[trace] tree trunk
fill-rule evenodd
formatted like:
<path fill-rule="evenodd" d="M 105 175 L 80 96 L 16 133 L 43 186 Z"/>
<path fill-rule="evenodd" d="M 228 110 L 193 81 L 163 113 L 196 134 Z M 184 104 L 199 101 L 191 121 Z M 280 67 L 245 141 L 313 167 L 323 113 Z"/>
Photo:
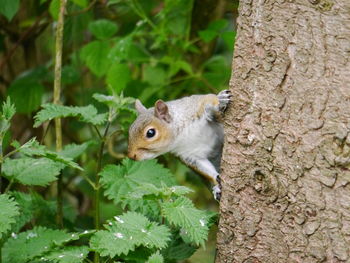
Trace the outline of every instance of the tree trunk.
<path fill-rule="evenodd" d="M 226 138 L 222 163 L 222 180 L 223 194 L 220 206 L 221 215 L 218 237 L 218 251 L 216 263 L 227 262 L 271 262 L 275 263 L 286 262 L 350 262 L 350 131 L 350 0 L 242 0 L 239 7 L 238 31 L 232 69 L 231 89 L 233 93 L 233 103 L 226 115 Z"/>

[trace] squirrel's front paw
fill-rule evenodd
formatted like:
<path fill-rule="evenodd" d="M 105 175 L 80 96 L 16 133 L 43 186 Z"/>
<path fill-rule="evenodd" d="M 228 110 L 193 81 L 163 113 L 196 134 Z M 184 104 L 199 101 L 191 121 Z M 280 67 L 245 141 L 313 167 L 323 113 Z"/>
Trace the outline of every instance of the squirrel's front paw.
<path fill-rule="evenodd" d="M 217 200 L 219 202 L 221 198 L 221 189 L 218 183 L 217 185 L 213 186 L 212 191 L 213 195 L 216 201 Z"/>
<path fill-rule="evenodd" d="M 232 95 L 230 90 L 224 90 L 220 92 L 219 92 L 217 96 L 219 100 L 219 110 L 222 112 L 224 112 L 226 109 L 231 100 Z"/>

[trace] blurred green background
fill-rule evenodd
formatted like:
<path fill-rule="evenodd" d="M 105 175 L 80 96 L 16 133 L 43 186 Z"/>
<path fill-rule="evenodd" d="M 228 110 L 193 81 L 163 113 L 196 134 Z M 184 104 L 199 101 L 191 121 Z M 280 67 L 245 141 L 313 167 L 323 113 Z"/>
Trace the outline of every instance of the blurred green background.
<path fill-rule="evenodd" d="M 151 106 L 157 99 L 170 100 L 193 94 L 215 93 L 228 87 L 234 43 L 238 0 L 92 0 L 68 0 L 64 31 L 62 86 L 62 101 L 64 105 L 84 105 L 93 104 L 101 111 L 105 110 L 91 98 L 94 93 L 119 94 L 140 99 L 147 106 Z M 18 112 L 15 117 L 10 132 L 6 135 L 7 141 L 11 138 L 23 143 L 34 136 L 49 147 L 55 148 L 55 135 L 53 125 L 33 128 L 33 118 L 42 103 L 52 102 L 55 41 L 54 37 L 59 5 L 59 0 L 0 0 L 0 42 L 0 96 L 2 101 L 9 95 L 15 104 Z M 77 171 L 68 171 L 64 172 L 64 200 L 70 211 L 72 218 L 71 223 L 86 228 L 93 225 L 92 210 L 93 191 Z M 218 203 L 214 201 L 208 184 L 201 178 L 170 155 L 165 155 L 158 159 L 175 174 L 179 184 L 188 186 L 194 190 L 190 197 L 199 208 L 218 211 Z M 136 116 L 126 112 L 118 117 L 110 129 L 117 131 L 107 143 L 103 157 L 103 163 L 118 163 L 125 157 L 127 145 L 127 129 Z M 91 138 L 96 132 L 73 119 L 63 121 L 63 144 L 74 143 L 79 144 Z M 213 226 L 206 249 L 200 248 L 188 262 L 200 263 L 213 262 L 215 251 L 216 228 Z M 97 147 L 92 146 L 83 156 L 81 162 L 85 163 L 85 173 L 92 178 L 96 168 L 96 157 Z M 101 208 L 102 222 L 118 213 L 120 209 L 103 198 Z M 49 188 L 35 188 L 47 199 L 53 198 L 55 194 L 54 186 Z M 4 152 L 9 151 L 5 139 Z"/>

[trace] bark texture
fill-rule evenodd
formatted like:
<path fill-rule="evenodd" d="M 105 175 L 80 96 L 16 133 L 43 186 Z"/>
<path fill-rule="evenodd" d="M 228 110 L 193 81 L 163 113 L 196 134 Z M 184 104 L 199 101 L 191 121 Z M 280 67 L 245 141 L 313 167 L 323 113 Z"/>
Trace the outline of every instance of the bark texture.
<path fill-rule="evenodd" d="M 350 262 L 350 78 L 350 0 L 242 0 L 239 7 L 238 30 L 234 55 L 232 77 L 230 85 L 235 99 L 226 116 L 226 139 L 222 163 L 222 175 L 223 195 L 220 205 L 221 215 L 218 237 L 218 254 L 215 263 L 228 262 L 289 262 Z"/>

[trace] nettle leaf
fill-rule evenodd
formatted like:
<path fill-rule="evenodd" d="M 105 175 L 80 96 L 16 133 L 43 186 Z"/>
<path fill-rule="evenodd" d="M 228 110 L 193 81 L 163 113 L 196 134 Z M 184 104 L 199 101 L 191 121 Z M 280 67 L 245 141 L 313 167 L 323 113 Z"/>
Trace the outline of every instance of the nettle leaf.
<path fill-rule="evenodd" d="M 111 62 L 108 56 L 110 49 L 108 42 L 104 41 L 93 41 L 83 47 L 80 54 L 81 58 L 85 63 L 90 70 L 97 76 L 100 77 L 104 75 L 108 70 Z"/>
<path fill-rule="evenodd" d="M 60 246 L 71 241 L 79 239 L 79 235 L 74 233 L 68 233 L 64 230 L 58 230 L 48 229 L 44 227 L 36 227 L 31 230 L 26 231 L 21 233 L 17 235 L 13 234 L 11 238 L 6 241 L 3 247 L 3 254 L 4 262 L 10 262 L 23 263 L 27 262 L 48 252 L 52 250 L 52 248 Z"/>
<path fill-rule="evenodd" d="M 40 125 L 44 122 L 59 117 L 78 117 L 80 121 L 93 124 L 94 125 L 100 125 L 104 123 L 107 119 L 107 113 L 98 114 L 97 110 L 94 106 L 90 105 L 81 107 L 75 106 L 65 106 L 54 104 L 43 104 L 43 109 L 36 114 L 34 118 L 35 122 L 34 127 L 38 127 Z"/>
<path fill-rule="evenodd" d="M 129 68 L 126 64 L 120 63 L 114 63 L 110 68 L 107 73 L 106 82 L 107 84 L 114 94 L 120 94 L 120 92 L 124 90 L 126 86 L 131 79 L 131 72 Z"/>
<path fill-rule="evenodd" d="M 140 199 L 142 198 L 151 196 L 163 198 L 161 197 L 168 197 L 173 195 L 175 196 L 179 196 L 187 194 L 194 191 L 189 188 L 184 186 L 174 186 L 168 187 L 164 185 L 161 187 L 156 187 L 156 186 L 152 184 L 145 183 L 135 188 L 130 192 L 128 196 L 133 199 Z"/>
<path fill-rule="evenodd" d="M 18 0 L 2 0 L 0 6 L 0 13 L 4 15 L 8 20 L 9 21 L 11 21 L 14 16 L 17 12 L 19 8 L 20 1 Z"/>
<path fill-rule="evenodd" d="M 39 262 L 45 262 L 66 263 L 79 263 L 84 262 L 84 260 L 87 256 L 89 252 L 89 248 L 86 246 L 79 246 L 81 247 L 73 246 L 69 246 L 51 252 L 41 257 Z"/>
<path fill-rule="evenodd" d="M 149 258 L 146 263 L 162 263 L 164 262 L 164 258 L 163 257 L 159 252 L 158 250 L 156 253 L 152 254 Z"/>
<path fill-rule="evenodd" d="M 22 113 L 30 113 L 36 110 L 40 107 L 43 94 L 44 94 L 44 87 L 38 82 L 32 81 L 28 81 L 24 78 L 25 79 L 19 79 L 14 81 L 11 85 L 8 90 L 8 95 L 16 106 L 17 112 Z M 24 97 L 23 94 L 27 94 Z"/>
<path fill-rule="evenodd" d="M 15 225 L 13 225 L 12 230 L 12 231 L 17 232 L 27 223 L 33 218 L 35 209 L 33 205 L 33 201 L 31 195 L 19 192 L 11 192 L 11 197 L 12 195 L 18 204 L 20 215 L 16 221 Z"/>
<path fill-rule="evenodd" d="M 167 260 L 172 261 L 174 260 L 179 261 L 184 260 L 192 256 L 194 253 L 198 248 L 196 245 L 192 244 L 186 243 L 180 238 L 173 237 L 175 238 L 172 238 L 167 248 L 163 250 L 162 249 L 162 253 Z"/>
<path fill-rule="evenodd" d="M 32 156 L 45 157 L 55 162 L 63 164 L 62 169 L 66 166 L 68 166 L 76 169 L 83 170 L 78 164 L 73 161 L 73 158 L 70 157 L 69 154 L 73 154 L 72 150 L 72 146 L 73 147 L 78 151 L 80 151 L 86 149 L 87 145 L 81 144 L 83 145 L 68 146 L 68 151 L 65 150 L 66 148 L 61 152 L 54 152 L 46 149 L 45 145 L 40 145 L 36 140 L 35 137 L 28 141 L 28 142 L 21 146 L 17 141 L 13 141 L 11 145 L 17 149 L 20 152 L 27 156 L 32 157 Z M 82 149 L 78 149 L 79 146 Z M 75 153 L 74 154 L 77 154 L 77 152 Z"/>
<path fill-rule="evenodd" d="M 14 115 L 16 111 L 15 105 L 12 103 L 10 97 L 7 97 L 6 101 L 3 102 L 1 115 L 1 119 L 3 119 L 9 121 L 11 120 Z"/>
<path fill-rule="evenodd" d="M 6 194 L 1 194 L 0 197 L 0 212 L 1 210 L 0 217 L 0 239 L 2 238 L 2 234 L 6 233 L 7 231 L 11 229 L 11 225 L 15 223 L 16 222 L 15 217 L 19 216 L 19 212 L 18 203 L 14 201 L 15 200 L 8 195 Z"/>
<path fill-rule="evenodd" d="M 204 245 L 204 243 L 207 238 L 209 228 L 208 225 L 208 221 L 209 219 L 205 211 L 200 210 L 195 208 L 191 200 L 185 197 L 180 197 L 173 202 L 162 203 L 162 211 L 165 218 L 172 224 L 178 227 L 182 230 L 184 236 L 187 236 L 190 241 L 198 245 Z"/>
<path fill-rule="evenodd" d="M 117 25 L 113 22 L 105 19 L 102 19 L 91 22 L 89 25 L 89 30 L 96 38 L 101 39 L 108 39 L 112 37 L 117 31 L 118 29 Z"/>
<path fill-rule="evenodd" d="M 90 240 L 90 246 L 97 251 L 103 256 L 108 256 L 113 257 L 117 255 L 126 254 L 139 246 L 143 246 L 149 248 L 157 248 L 159 249 L 167 247 L 167 243 L 170 239 L 170 230 L 164 225 L 158 225 L 157 223 L 149 221 L 144 215 L 133 212 L 128 212 L 118 217 L 116 217 L 106 226 L 106 230 L 99 231 L 94 234 Z"/>
<path fill-rule="evenodd" d="M 36 159 L 28 157 L 16 159 L 5 159 L 2 169 L 5 176 L 9 178 L 13 178 L 17 181 L 23 184 L 28 185 L 36 185 L 43 186 L 47 185 L 51 182 L 56 180 L 56 178 L 60 171 L 63 167 L 61 163 L 58 163 L 47 158 Z"/>
<path fill-rule="evenodd" d="M 104 193 L 108 198 L 114 200 L 115 203 L 120 203 L 127 204 L 129 201 L 127 197 L 129 193 L 139 186 L 146 183 L 155 185 L 157 187 L 161 187 L 163 182 L 167 186 L 174 186 L 175 182 L 174 177 L 169 170 L 165 168 L 154 160 L 138 161 L 133 161 L 129 159 L 124 159 L 121 165 L 118 166 L 114 165 L 107 165 L 100 174 L 102 186 L 106 189 Z"/>
<path fill-rule="evenodd" d="M 61 152 L 58 154 L 64 157 L 74 159 L 81 155 L 92 145 L 93 145 L 97 143 L 94 141 L 88 141 L 81 144 L 70 144 L 65 146 Z"/>

